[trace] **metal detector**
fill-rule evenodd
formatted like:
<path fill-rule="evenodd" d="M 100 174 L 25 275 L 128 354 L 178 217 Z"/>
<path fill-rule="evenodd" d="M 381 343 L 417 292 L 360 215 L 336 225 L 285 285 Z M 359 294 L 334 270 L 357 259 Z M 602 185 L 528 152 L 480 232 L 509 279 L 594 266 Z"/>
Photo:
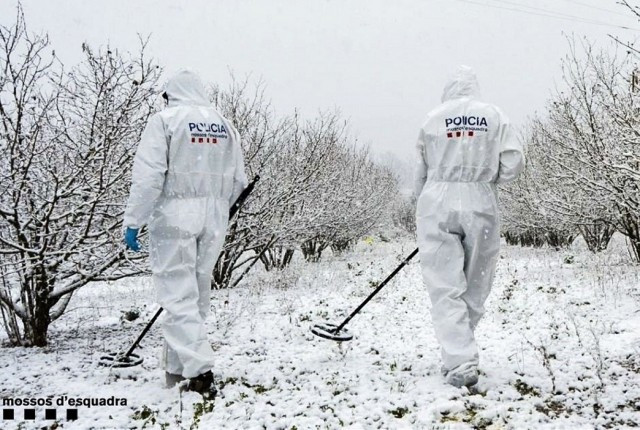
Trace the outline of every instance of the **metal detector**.
<path fill-rule="evenodd" d="M 366 304 L 378 294 L 382 289 L 402 268 L 408 264 L 413 257 L 420 251 L 416 249 L 372 292 L 341 324 L 337 325 L 329 323 L 320 323 L 312 325 L 310 329 L 313 334 L 322 338 L 339 342 L 348 341 L 352 339 L 353 335 L 344 328 L 351 320 L 356 315 L 363 309 Z"/>
<path fill-rule="evenodd" d="M 105 367 L 122 368 L 131 367 L 139 365 L 143 362 L 143 358 L 133 352 L 150 329 L 163 311 L 161 306 L 156 312 L 135 341 L 126 352 L 110 352 L 103 355 L 98 359 L 98 364 Z M 229 210 L 229 220 L 237 213 L 253 190 L 261 177 L 257 174 L 243 191 Z"/>

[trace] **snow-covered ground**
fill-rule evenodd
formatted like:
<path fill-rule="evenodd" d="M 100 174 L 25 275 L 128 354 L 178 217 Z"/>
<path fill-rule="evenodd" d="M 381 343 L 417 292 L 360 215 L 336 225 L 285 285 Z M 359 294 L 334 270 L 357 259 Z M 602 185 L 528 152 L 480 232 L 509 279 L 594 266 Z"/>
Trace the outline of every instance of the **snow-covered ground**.
<path fill-rule="evenodd" d="M 98 367 L 95 362 L 102 352 L 128 347 L 157 307 L 149 278 L 87 286 L 76 295 L 67 315 L 52 325 L 49 348 L 0 348 L 1 398 L 20 398 L 126 398 L 127 406 L 78 407 L 78 421 L 45 421 L 43 407 L 36 407 L 36 421 L 23 421 L 22 408 L 16 408 L 14 421 L 0 421 L 0 428 L 122 429 L 126 428 L 279 429 L 371 428 L 394 429 L 455 429 L 624 428 L 640 426 L 640 267 L 631 264 L 619 242 L 603 255 L 593 255 L 578 245 L 570 250 L 503 248 L 493 292 L 477 334 L 481 350 L 481 379 L 475 391 L 447 386 L 440 375 L 439 353 L 429 315 L 430 304 L 417 261 L 408 266 L 349 324 L 355 340 L 340 344 L 317 338 L 308 331 L 311 322 L 340 321 L 370 293 L 374 284 L 386 276 L 416 245 L 409 239 L 387 242 L 378 240 L 359 243 L 355 250 L 341 256 L 328 255 L 318 264 L 297 260 L 284 271 L 267 273 L 257 268 L 238 289 L 214 292 L 209 328 L 211 341 L 218 354 L 216 371 L 221 395 L 213 402 L 204 402 L 199 395 L 163 388 L 163 372 L 157 369 L 160 339 L 157 326 L 150 332 L 139 351 L 146 359 L 141 367 L 123 370 Z M 142 316 L 131 323 L 121 318 L 124 311 L 139 309 Z M 59 418 L 66 408 L 57 408 Z"/>

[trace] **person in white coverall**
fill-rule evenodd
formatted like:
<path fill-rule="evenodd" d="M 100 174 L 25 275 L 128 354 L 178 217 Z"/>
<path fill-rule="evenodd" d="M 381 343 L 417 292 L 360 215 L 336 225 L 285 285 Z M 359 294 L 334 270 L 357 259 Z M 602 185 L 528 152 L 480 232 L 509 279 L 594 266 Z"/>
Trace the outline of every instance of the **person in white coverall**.
<path fill-rule="evenodd" d="M 129 248 L 138 251 L 137 232 L 143 225 L 148 224 L 150 236 L 150 261 L 159 304 L 164 308 L 166 314 L 162 326 L 165 341 L 164 364 L 169 387 L 182 379 L 188 379 L 187 389 L 215 395 L 212 372 L 214 353 L 208 341 L 205 320 L 209 312 L 212 271 L 222 248 L 228 222 L 229 208 L 247 185 L 239 135 L 232 125 L 211 104 L 201 81 L 195 73 L 186 70 L 178 73 L 167 82 L 164 96 L 167 100 L 167 108 L 151 116 L 142 136 L 134 161 L 129 201 L 124 215 L 125 239 Z"/>
<path fill-rule="evenodd" d="M 478 350 L 474 336 L 475 329 L 484 312 L 484 303 L 490 292 L 499 250 L 500 238 L 498 205 L 496 185 L 516 179 L 524 167 L 523 151 L 505 115 L 495 106 L 478 100 L 479 90 L 475 73 L 469 67 L 461 66 L 445 87 L 441 105 L 430 112 L 420 132 L 417 147 L 418 152 L 415 181 L 417 236 L 424 282 L 427 287 L 432 305 L 431 313 L 436 335 L 441 347 L 444 375 L 448 383 L 458 386 L 472 386 L 478 382 Z"/>

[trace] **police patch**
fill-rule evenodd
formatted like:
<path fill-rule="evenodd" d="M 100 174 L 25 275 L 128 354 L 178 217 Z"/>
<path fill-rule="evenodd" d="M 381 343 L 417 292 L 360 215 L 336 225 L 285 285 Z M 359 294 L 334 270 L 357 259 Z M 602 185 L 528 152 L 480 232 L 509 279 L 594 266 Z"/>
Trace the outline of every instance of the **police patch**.
<path fill-rule="evenodd" d="M 488 132 L 488 123 L 486 117 L 474 116 L 457 116 L 459 117 L 445 118 L 445 125 L 447 138 L 462 137 L 462 136 L 473 137 L 478 132 Z"/>
<path fill-rule="evenodd" d="M 228 133 L 224 124 L 212 123 L 192 123 L 194 122 L 188 124 L 189 132 L 191 139 L 190 138 L 191 143 L 195 143 L 202 144 L 206 143 L 217 144 L 219 139 L 228 139 Z"/>

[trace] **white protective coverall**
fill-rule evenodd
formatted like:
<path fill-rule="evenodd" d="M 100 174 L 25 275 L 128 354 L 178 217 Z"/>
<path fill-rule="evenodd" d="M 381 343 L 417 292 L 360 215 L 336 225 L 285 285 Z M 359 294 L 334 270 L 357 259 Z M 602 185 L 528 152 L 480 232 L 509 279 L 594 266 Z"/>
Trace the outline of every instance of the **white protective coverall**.
<path fill-rule="evenodd" d="M 508 120 L 497 107 L 477 100 L 479 93 L 476 75 L 470 67 L 461 66 L 446 86 L 442 98 L 443 104 L 430 112 L 420 132 L 417 147 L 418 152 L 414 191 L 417 198 L 417 235 L 423 276 L 432 304 L 432 318 L 436 335 L 442 349 L 443 369 L 444 373 L 462 366 L 477 366 L 479 356 L 473 332 L 484 312 L 484 303 L 490 291 L 499 250 L 499 220 L 496 184 L 514 180 L 524 168 L 524 158 L 520 143 L 514 135 Z"/>
<path fill-rule="evenodd" d="M 212 271 L 223 245 L 228 222 L 229 207 L 247 185 L 239 135 L 230 123 L 209 102 L 203 84 L 195 73 L 185 70 L 175 75 L 166 85 L 167 108 L 151 117 L 142 136 L 134 161 L 130 195 L 124 218 L 124 226 L 138 228 L 148 223 L 150 235 L 150 261 L 159 304 L 165 309 L 166 315 L 162 323 L 165 340 L 164 367 L 167 372 L 187 378 L 193 378 L 212 369 L 214 354 L 208 340 L 204 321 L 209 311 Z"/>

